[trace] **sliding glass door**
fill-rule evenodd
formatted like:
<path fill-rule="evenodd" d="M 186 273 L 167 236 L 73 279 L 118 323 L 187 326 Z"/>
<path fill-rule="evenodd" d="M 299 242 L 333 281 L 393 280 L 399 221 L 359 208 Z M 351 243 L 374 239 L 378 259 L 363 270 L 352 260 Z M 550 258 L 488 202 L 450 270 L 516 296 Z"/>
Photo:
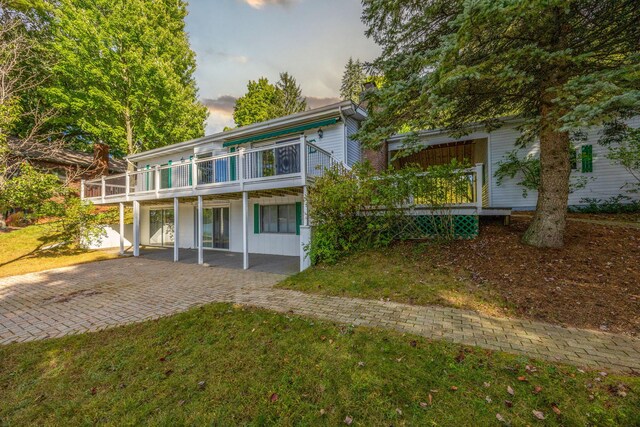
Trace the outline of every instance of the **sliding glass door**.
<path fill-rule="evenodd" d="M 229 249 L 229 207 L 216 207 L 212 208 L 203 208 L 203 247 L 215 249 Z M 196 236 L 196 243 L 198 234 L 197 225 L 197 211 L 195 212 Z"/>
<path fill-rule="evenodd" d="M 150 216 L 149 239 L 149 244 L 153 246 L 173 246 L 174 242 L 174 214 L 173 209 L 150 209 Z"/>

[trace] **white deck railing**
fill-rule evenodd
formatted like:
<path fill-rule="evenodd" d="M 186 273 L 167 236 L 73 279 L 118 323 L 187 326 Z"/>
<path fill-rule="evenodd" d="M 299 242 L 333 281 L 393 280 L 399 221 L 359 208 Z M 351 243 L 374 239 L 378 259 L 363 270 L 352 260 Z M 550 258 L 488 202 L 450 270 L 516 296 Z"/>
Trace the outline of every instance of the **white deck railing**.
<path fill-rule="evenodd" d="M 116 175 L 112 175 L 82 182 L 81 197 L 95 201 L 108 202 L 118 199 L 141 195 L 155 194 L 159 197 L 175 190 L 203 189 L 228 185 L 274 180 L 288 177 L 295 178 L 312 178 L 322 176 L 327 168 L 341 163 L 326 151 L 301 139 L 300 141 L 271 145 L 267 147 L 251 149 L 241 149 L 237 152 L 203 158 L 186 160 L 161 166 L 148 167 Z M 304 157 L 301 146 L 307 151 Z"/>

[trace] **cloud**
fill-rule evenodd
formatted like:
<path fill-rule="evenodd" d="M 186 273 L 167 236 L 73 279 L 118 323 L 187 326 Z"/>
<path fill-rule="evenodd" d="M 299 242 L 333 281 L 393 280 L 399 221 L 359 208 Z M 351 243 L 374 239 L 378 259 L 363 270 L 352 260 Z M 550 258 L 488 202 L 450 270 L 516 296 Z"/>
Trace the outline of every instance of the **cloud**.
<path fill-rule="evenodd" d="M 300 0 L 242 0 L 247 4 L 253 8 L 260 9 L 267 5 L 275 5 L 280 6 L 287 7 L 291 6 Z"/>
<path fill-rule="evenodd" d="M 335 97 L 313 97 L 307 96 L 306 98 L 308 107 L 311 109 L 318 108 L 327 105 L 339 102 L 341 98 Z"/>
<path fill-rule="evenodd" d="M 206 98 L 201 101 L 210 111 L 214 111 L 223 114 L 232 114 L 237 98 L 229 95 L 224 95 L 214 99 L 210 98 Z"/>
<path fill-rule="evenodd" d="M 205 49 L 205 54 L 218 57 L 227 60 L 241 64 L 246 64 L 249 60 L 248 56 L 240 55 L 235 55 L 227 52 L 216 50 L 209 49 Z"/>

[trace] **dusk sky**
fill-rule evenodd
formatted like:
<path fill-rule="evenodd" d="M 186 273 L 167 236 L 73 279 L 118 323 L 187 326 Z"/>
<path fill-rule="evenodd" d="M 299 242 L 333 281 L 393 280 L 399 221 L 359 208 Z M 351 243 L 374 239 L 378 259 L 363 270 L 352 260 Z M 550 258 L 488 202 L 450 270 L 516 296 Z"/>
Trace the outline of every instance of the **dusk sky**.
<path fill-rule="evenodd" d="M 362 7 L 359 0 L 190 0 L 186 25 L 192 48 L 197 56 L 197 70 L 195 75 L 200 92 L 200 97 L 210 111 L 206 134 L 211 134 L 233 125 L 232 114 L 235 99 L 244 94 L 248 80 L 256 80 L 263 75 L 275 84 L 281 71 L 288 71 L 296 78 L 311 108 L 337 101 L 342 73 L 350 56 L 366 61 L 374 59 L 379 54 L 379 49 L 372 40 L 366 38 L 364 34 L 365 28 L 360 19 Z"/>

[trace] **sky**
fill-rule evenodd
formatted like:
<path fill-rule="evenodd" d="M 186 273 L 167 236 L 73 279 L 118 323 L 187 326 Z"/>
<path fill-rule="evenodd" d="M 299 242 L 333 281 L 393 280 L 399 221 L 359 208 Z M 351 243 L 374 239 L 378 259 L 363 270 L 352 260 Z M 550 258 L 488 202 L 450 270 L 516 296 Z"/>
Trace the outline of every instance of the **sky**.
<path fill-rule="evenodd" d="M 364 61 L 373 60 L 380 52 L 379 47 L 364 35 L 365 28 L 360 19 L 362 8 L 359 0 L 189 0 L 186 28 L 192 48 L 196 52 L 197 64 L 195 75 L 201 100 L 208 108 L 210 113 L 205 134 L 219 132 L 226 126 L 233 126 L 232 112 L 236 97 L 244 95 L 248 81 L 266 77 L 274 84 L 278 79 L 280 72 L 287 71 L 295 77 L 307 99 L 308 105 L 313 108 L 337 101 L 344 67 L 350 57 Z"/>

